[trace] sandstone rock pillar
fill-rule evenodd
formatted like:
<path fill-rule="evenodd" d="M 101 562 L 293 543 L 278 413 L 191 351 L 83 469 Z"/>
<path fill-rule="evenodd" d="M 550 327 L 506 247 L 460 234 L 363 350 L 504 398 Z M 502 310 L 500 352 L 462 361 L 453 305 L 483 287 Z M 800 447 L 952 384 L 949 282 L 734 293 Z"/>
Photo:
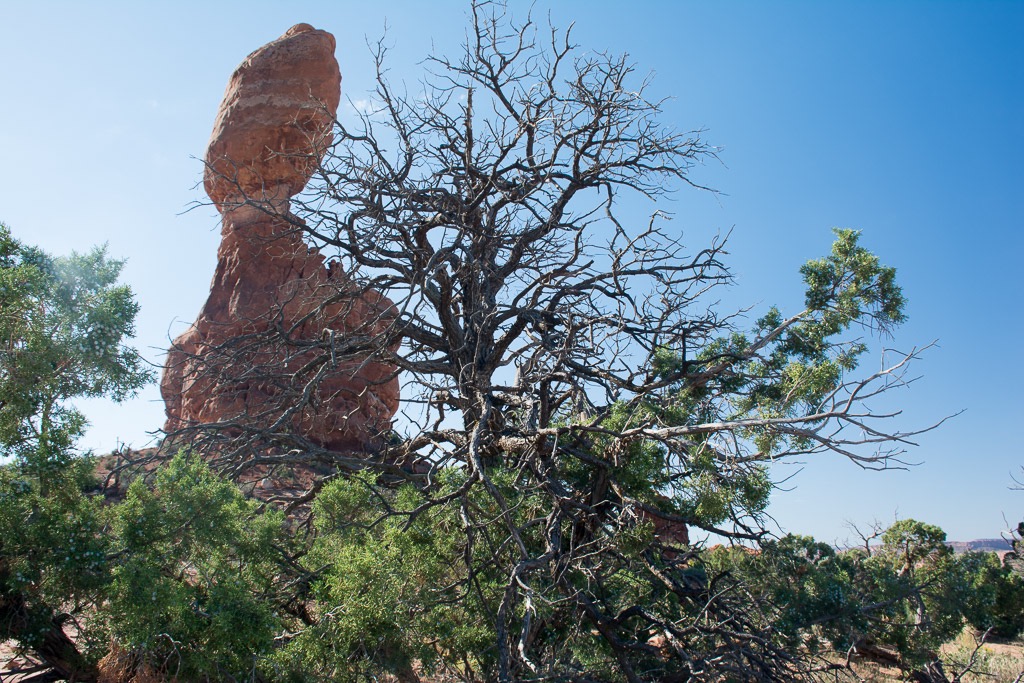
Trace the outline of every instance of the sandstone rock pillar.
<path fill-rule="evenodd" d="M 194 324 L 171 344 L 160 388 L 166 404 L 168 433 L 195 426 L 220 425 L 225 428 L 291 430 L 324 447 L 344 450 L 369 448 L 378 434 L 389 427 L 398 406 L 399 390 L 395 367 L 370 359 L 365 350 L 394 318 L 393 302 L 375 291 L 362 289 L 334 263 L 329 269 L 323 256 L 304 242 L 299 220 L 289 213 L 290 199 L 306 186 L 331 139 L 332 124 L 339 103 L 341 78 L 334 54 L 335 40 L 331 34 L 301 23 L 250 55 L 231 76 L 207 149 L 204 188 L 222 216 L 222 239 L 209 297 Z M 340 358 L 324 348 L 325 339 L 337 347 Z"/>

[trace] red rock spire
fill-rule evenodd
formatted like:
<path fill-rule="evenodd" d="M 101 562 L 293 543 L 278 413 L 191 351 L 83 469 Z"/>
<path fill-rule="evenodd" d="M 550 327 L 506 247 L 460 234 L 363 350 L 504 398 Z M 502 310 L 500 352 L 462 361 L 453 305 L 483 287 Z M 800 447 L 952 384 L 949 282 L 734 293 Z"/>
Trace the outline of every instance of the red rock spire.
<path fill-rule="evenodd" d="M 160 389 L 166 404 L 168 433 L 190 426 L 231 422 L 262 428 L 276 422 L 308 379 L 299 372 L 314 355 L 300 352 L 296 344 L 285 345 L 271 332 L 286 329 L 290 340 L 375 338 L 395 315 L 392 302 L 375 291 L 356 291 L 341 268 L 326 269 L 323 256 L 307 246 L 289 216 L 290 198 L 304 189 L 331 138 L 332 123 L 339 103 L 341 81 L 332 34 L 299 23 L 278 39 L 250 54 L 232 75 L 216 119 L 206 156 L 205 189 L 222 215 L 222 238 L 210 294 L 195 323 L 174 341 L 168 355 Z M 305 406 L 287 424 L 290 429 L 323 446 L 338 449 L 366 448 L 378 433 L 389 428 L 400 397 L 395 367 L 358 358 L 337 361 L 319 382 Z M 320 304 L 331 296 L 346 291 L 351 292 L 326 308 Z"/>

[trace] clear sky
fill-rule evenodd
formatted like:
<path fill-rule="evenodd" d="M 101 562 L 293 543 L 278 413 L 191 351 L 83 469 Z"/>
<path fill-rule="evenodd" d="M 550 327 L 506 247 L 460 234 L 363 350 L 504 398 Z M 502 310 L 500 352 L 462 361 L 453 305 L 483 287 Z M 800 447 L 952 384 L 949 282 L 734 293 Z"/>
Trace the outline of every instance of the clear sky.
<path fill-rule="evenodd" d="M 862 229 L 863 243 L 895 267 L 909 301 L 909 321 L 888 344 L 902 350 L 939 340 L 916 369 L 922 378 L 898 397 L 900 430 L 919 427 L 961 410 L 963 414 L 918 441 L 910 471 L 864 472 L 840 458 L 823 456 L 775 472 L 792 490 L 777 493 L 771 509 L 782 528 L 835 542 L 851 536 L 845 525 L 912 517 L 942 526 L 953 540 L 995 536 L 1024 516 L 1024 493 L 1007 490 L 1024 461 L 1020 428 L 1024 363 L 1017 356 L 1024 334 L 1020 261 L 1024 239 L 1024 2 L 623 2 L 538 0 L 533 14 L 573 29 L 582 48 L 630 53 L 641 73 L 654 72 L 653 93 L 670 97 L 663 120 L 680 128 L 705 128 L 707 142 L 721 147 L 721 163 L 695 169 L 694 180 L 715 187 L 720 195 L 683 190 L 664 206 L 695 248 L 716 232 L 732 230 L 731 262 L 738 284 L 723 295 L 723 306 L 796 310 L 802 303 L 798 266 L 828 251 L 832 225 Z M 415 84 L 430 46 L 442 51 L 462 38 L 467 2 L 211 2 L 61 2 L 0 0 L 0 217 L 20 239 L 59 254 L 106 242 L 112 255 L 129 259 L 123 275 L 142 303 L 137 343 L 157 365 L 169 340 L 195 318 L 208 292 L 218 238 L 217 216 L 209 206 L 185 213 L 191 202 L 202 200 L 200 159 L 228 77 L 245 55 L 302 21 L 336 34 L 345 96 L 357 101 L 371 85 L 366 38 L 377 38 L 387 22 L 393 78 Z M 164 419 L 156 386 L 122 407 L 100 402 L 85 405 L 92 424 L 85 445 L 107 451 L 122 442 L 144 447 Z M 519 13 L 530 4 L 512 0 Z"/>

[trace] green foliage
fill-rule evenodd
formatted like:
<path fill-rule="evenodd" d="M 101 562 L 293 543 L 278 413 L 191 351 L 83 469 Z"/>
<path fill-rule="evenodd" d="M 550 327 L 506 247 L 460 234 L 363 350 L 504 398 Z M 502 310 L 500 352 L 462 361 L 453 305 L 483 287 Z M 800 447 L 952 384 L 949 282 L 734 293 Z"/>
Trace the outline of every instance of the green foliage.
<path fill-rule="evenodd" d="M 907 663 L 922 664 L 934 657 L 934 651 L 944 642 L 954 637 L 962 628 L 971 586 L 963 565 L 945 543 L 945 533 L 935 526 L 909 519 L 896 522 L 882 536 L 883 546 L 863 562 L 861 575 L 862 589 L 866 595 L 887 604 L 880 618 L 868 633 L 873 640 L 895 646 Z"/>
<path fill-rule="evenodd" d="M 807 309 L 825 314 L 814 326 L 821 328 L 819 333 L 807 336 L 816 340 L 845 329 L 853 323 L 874 324 L 884 331 L 906 319 L 903 310 L 905 303 L 901 290 L 895 283 L 895 268 L 881 266 L 878 257 L 857 244 L 861 232 L 849 229 L 835 229 L 836 240 L 828 257 L 810 261 L 800 269 L 807 287 L 806 301 Z"/>
<path fill-rule="evenodd" d="M 318 536 L 302 563 L 318 577 L 312 592 L 321 616 L 316 624 L 291 640 L 277 658 L 282 667 L 303 680 L 366 681 L 387 673 L 402 675 L 409 671 L 414 660 L 427 671 L 434 671 L 440 656 L 463 661 L 475 671 L 492 668 L 491 635 L 481 610 L 496 602 L 497 582 L 488 570 L 466 581 L 464 558 L 484 549 L 466 548 L 461 538 L 458 505 L 434 506 L 416 515 L 409 514 L 425 501 L 422 493 L 409 486 L 382 494 L 375 488 L 373 475 L 368 473 L 331 482 L 319 495 L 312 511 Z M 461 484 L 456 473 L 448 472 L 441 490 L 449 492 Z"/>
<path fill-rule="evenodd" d="M 679 424 L 688 420 L 673 398 L 666 402 L 648 402 L 635 407 L 622 402 L 611 405 L 600 425 L 608 434 L 578 443 L 602 466 L 596 468 L 593 461 L 568 459 L 556 465 L 563 471 L 567 483 L 580 490 L 591 490 L 598 478 L 611 477 L 616 481 L 620 495 L 658 509 L 667 514 L 684 518 L 691 524 L 708 529 L 743 515 L 759 515 L 766 509 L 772 488 L 767 469 L 758 463 L 741 466 L 722 462 L 713 446 L 705 439 L 697 438 L 688 452 L 683 472 L 675 471 L 671 464 L 673 457 L 663 444 L 651 439 L 623 440 L 614 435 L 652 423 Z"/>
<path fill-rule="evenodd" d="M 838 229 L 830 256 L 808 262 L 801 270 L 806 286 L 806 310 L 787 320 L 773 307 L 748 334 L 733 332 L 709 341 L 692 360 L 665 347 L 655 352 L 650 373 L 666 382 L 663 392 L 609 405 L 599 425 L 605 433 L 570 443 L 601 462 L 600 468 L 585 459 L 563 465 L 569 483 L 585 491 L 601 476 L 615 479 L 620 494 L 709 530 L 745 519 L 758 522 L 768 504 L 772 486 L 764 460 L 773 454 L 811 449 L 820 446 L 794 429 L 777 426 L 779 420 L 812 417 L 827 408 L 828 398 L 836 393 L 867 348 L 863 343 L 846 341 L 841 336 L 853 326 L 863 326 L 887 332 L 904 320 L 904 298 L 895 281 L 895 270 L 881 265 L 876 257 L 859 244 L 859 232 Z M 748 442 L 755 455 L 738 459 L 716 439 L 718 427 L 691 436 L 683 453 L 673 453 L 663 440 L 637 438 L 623 439 L 621 435 L 654 424 L 669 428 L 704 423 L 717 424 L 743 423 L 728 434 Z M 809 421 L 809 429 L 824 421 Z"/>
<path fill-rule="evenodd" d="M 847 634 L 835 628 L 841 624 L 846 627 L 857 611 L 856 594 L 853 588 L 854 578 L 847 558 L 838 554 L 828 545 L 805 536 L 788 535 L 778 540 L 764 543 L 759 554 L 742 552 L 717 563 L 720 569 L 735 572 L 763 603 L 761 618 L 769 622 L 783 646 L 792 651 L 797 650 L 805 640 L 814 651 L 820 650 L 822 637 L 834 645 L 846 644 Z"/>
<path fill-rule="evenodd" d="M 0 466 L 0 638 L 16 640 L 26 647 L 39 648 L 56 623 L 61 621 L 67 605 L 93 605 L 101 601 L 108 583 L 108 554 L 111 540 L 105 533 L 105 511 L 101 501 L 86 494 L 92 485 L 91 474 L 92 460 L 74 460 L 51 476 L 49 493 L 42 496 L 39 480 L 10 465 Z M 89 658 L 96 659 L 107 642 L 103 631 L 84 628 L 80 645 Z M 85 610 L 78 618 L 94 625 L 92 614 Z"/>
<path fill-rule="evenodd" d="M 137 307 L 127 286 L 116 284 L 123 262 L 108 259 L 103 248 L 84 255 L 54 258 L 13 238 L 6 226 L 0 225 L 0 454 L 7 462 L 0 470 L 0 634 L 33 648 L 61 646 L 57 654 L 73 667 L 87 670 L 104 638 L 103 631 L 84 627 L 96 615 L 91 607 L 101 602 L 108 582 L 108 553 L 111 540 L 106 534 L 105 510 L 99 501 L 86 495 L 91 483 L 92 461 L 76 459 L 75 444 L 86 422 L 70 403 L 74 398 L 105 396 L 118 400 L 131 396 L 151 377 L 139 355 L 124 343 L 132 333 Z M 83 632 L 79 645 L 86 653 L 76 653 L 59 628 L 68 618 L 78 618 Z"/>
<path fill-rule="evenodd" d="M 754 421 L 748 428 L 736 431 L 752 441 L 764 456 L 816 445 L 797 434 L 758 421 L 809 417 L 821 412 L 869 347 L 863 341 L 843 337 L 853 326 L 886 334 L 905 319 L 905 300 L 895 280 L 895 268 L 880 265 L 879 258 L 859 244 L 860 232 L 847 229 L 835 229 L 836 239 L 828 257 L 807 262 L 800 270 L 806 287 L 804 312 L 787 319 L 774 307 L 758 320 L 749 333 L 732 332 L 705 345 L 690 363 L 665 351 L 656 356 L 653 369 L 662 376 L 679 378 L 665 414 L 670 423 L 691 423 L 695 421 Z"/>
<path fill-rule="evenodd" d="M 303 562 L 318 578 L 312 593 L 321 618 L 290 642 L 275 661 L 297 679 L 352 681 L 407 674 L 414 661 L 427 675 L 456 670 L 469 680 L 492 680 L 497 670 L 494 621 L 504 596 L 507 567 L 516 565 L 517 550 L 501 542 L 500 530 L 488 524 L 477 528 L 469 544 L 464 534 L 465 506 L 487 519 L 496 519 L 500 512 L 492 498 L 476 488 L 467 501 L 424 507 L 425 494 L 411 487 L 382 492 L 369 473 L 331 482 L 319 495 L 313 511 L 318 537 Z M 600 635 L 580 622 L 571 601 L 552 600 L 555 581 L 527 573 L 535 597 L 511 618 L 513 624 L 529 623 L 530 651 L 541 661 L 615 678 L 620 670 L 614 652 Z M 604 529 L 601 539 L 594 543 L 595 561 L 605 562 L 596 599 L 626 608 L 640 600 L 653 612 L 680 617 L 680 606 L 663 591 L 651 586 L 642 564 L 617 555 L 623 551 L 637 556 L 649 551 L 652 539 L 650 524 L 628 524 Z M 492 476 L 517 523 L 535 531 L 522 536 L 527 546 L 545 547 L 539 518 L 549 513 L 537 492 L 521 489 L 522 478 L 510 471 L 494 470 Z M 582 568 L 567 567 L 573 592 L 590 592 L 592 580 Z M 437 497 L 449 496 L 465 483 L 465 478 L 455 471 L 444 474 Z M 623 634 L 647 639 L 642 619 L 622 624 Z M 567 522 L 563 532 L 570 534 L 573 527 Z"/>
<path fill-rule="evenodd" d="M 1007 582 L 993 559 L 978 555 L 955 556 L 944 544 L 941 528 L 905 519 L 885 531 L 883 545 L 866 554 L 863 550 L 838 551 L 809 537 L 791 536 L 763 543 L 758 553 L 737 547 L 694 551 L 686 565 L 661 569 L 689 586 L 689 599 L 651 582 L 647 562 L 663 563 L 651 554 L 651 527 L 645 523 L 608 529 L 593 546 L 595 564 L 574 569 L 574 588 L 615 614 L 629 615 L 632 605 L 644 605 L 635 618 L 620 616 L 611 627 L 618 643 L 651 639 L 650 623 L 686 623 L 712 618 L 716 609 L 728 609 L 737 625 L 768 638 L 763 646 L 799 658 L 879 644 L 895 648 L 903 665 L 911 669 L 931 661 L 938 646 L 956 636 L 966 620 L 979 626 L 1018 612 L 998 606 L 1019 586 Z M 387 674 L 400 675 L 416 660 L 426 672 L 439 672 L 442 663 L 463 662 L 459 669 L 470 678 L 494 675 L 492 619 L 500 601 L 503 563 L 481 547 L 466 549 L 461 533 L 458 505 L 433 506 L 410 518 L 405 516 L 426 501 L 422 494 L 408 487 L 382 498 L 371 475 L 365 474 L 327 486 L 314 507 L 318 538 L 306 561 L 320 578 L 314 593 L 325 618 L 290 643 L 278 659 L 304 680 L 362 680 Z M 552 594 L 553 585 L 532 576 L 531 588 L 545 599 L 529 604 L 533 656 L 613 680 L 621 674 L 614 649 L 597 633 L 581 626 Z M 516 490 L 513 474 L 500 474 L 507 503 L 526 519 L 542 512 L 539 502 Z M 692 661 L 730 642 L 710 629 L 685 642 Z M 669 660 L 632 653 L 632 663 L 664 676 L 682 672 Z M 465 479 L 451 476 L 442 492 L 451 494 Z M 540 536 L 526 536 L 527 543 L 544 543 Z M 487 505 L 486 497 L 474 496 L 474 504 Z"/>
<path fill-rule="evenodd" d="M 829 410 L 840 402 L 847 376 L 857 365 L 868 346 L 844 335 L 855 325 L 887 333 L 904 319 L 904 297 L 895 282 L 895 269 L 881 265 L 878 258 L 860 245 L 858 231 L 838 230 L 829 256 L 808 262 L 801 270 L 806 287 L 806 310 L 787 319 L 774 307 L 746 333 L 734 331 L 710 340 L 691 358 L 668 349 L 659 349 L 654 356 L 651 372 L 667 384 L 663 392 L 611 408 L 603 424 L 612 435 L 653 423 L 670 429 L 680 425 L 709 425 L 691 436 L 680 458 L 682 472 L 671 470 L 672 456 L 661 443 L 649 441 L 627 447 L 633 462 L 645 450 L 653 452 L 645 459 L 652 464 L 638 477 L 647 483 L 647 495 L 635 491 L 635 498 L 649 502 L 658 495 L 658 506 L 686 519 L 693 525 L 712 530 L 745 519 L 757 524 L 769 501 L 771 485 L 764 462 L 771 456 L 829 448 L 826 440 L 812 438 L 815 431 L 827 422 Z M 616 437 L 595 440 L 590 452 L 607 454 Z M 740 441 L 741 459 L 722 438 Z"/>
<path fill-rule="evenodd" d="M 965 611 L 965 617 L 971 626 L 980 631 L 990 631 L 997 638 L 1012 639 L 1024 632 L 1024 578 L 1012 570 L 1010 566 L 1000 562 L 998 556 L 991 552 L 967 552 L 959 558 L 970 584 L 970 590 Z"/>
<path fill-rule="evenodd" d="M 882 538 L 887 555 L 892 556 L 892 563 L 900 565 L 901 573 L 913 573 L 921 563 L 933 556 L 947 554 L 951 551 L 945 546 L 946 534 L 941 528 L 912 519 L 904 519 L 896 522 L 883 533 Z"/>
<path fill-rule="evenodd" d="M 902 665 L 909 669 L 934 661 L 938 647 L 956 636 L 966 622 L 981 630 L 992 628 L 994 634 L 1010 638 L 1021 631 L 1023 590 L 991 553 L 968 553 L 957 557 L 944 543 L 945 535 L 940 528 L 909 519 L 898 521 L 882 534 L 883 545 L 870 550 L 856 549 L 839 552 L 808 537 L 790 536 L 763 544 L 759 554 L 719 548 L 708 554 L 708 563 L 716 572 L 728 572 L 741 581 L 759 605 L 758 613 L 785 648 L 796 656 L 806 647 L 810 653 L 831 650 L 842 653 L 878 645 L 895 648 Z"/>
<path fill-rule="evenodd" d="M 112 510 L 113 562 L 107 599 L 101 608 L 115 641 L 139 659 L 164 668 L 187 680 L 213 676 L 225 680 L 249 678 L 270 651 L 283 623 L 274 610 L 282 537 L 283 518 L 277 513 L 255 514 L 255 503 L 245 498 L 234 485 L 213 475 L 202 461 L 180 453 L 157 473 L 152 489 L 140 479 L 133 482 L 123 503 Z"/>
<path fill-rule="evenodd" d="M 109 259 L 103 247 L 89 253 L 53 258 L 36 248 L 24 246 L 12 237 L 7 226 L 0 225 L 0 454 L 17 457 L 20 463 L 45 481 L 46 473 L 65 464 L 74 455 L 74 445 L 85 424 L 83 416 L 69 403 L 70 399 L 105 396 L 118 400 L 130 397 L 152 377 L 136 351 L 124 343 L 134 332 L 134 319 L 139 309 L 128 286 L 116 283 L 124 262 Z"/>
<path fill-rule="evenodd" d="M 255 505 L 232 484 L 213 475 L 202 461 L 180 454 L 157 472 L 152 489 L 140 478 L 132 484 L 123 503 L 109 506 L 101 496 L 88 495 L 95 487 L 89 476 L 95 463 L 87 459 L 76 459 L 50 475 L 50 492 L 42 496 L 38 482 L 11 465 L 0 468 L 0 627 L 2 635 L 38 652 L 69 615 L 77 620 L 84 677 L 113 640 L 137 662 L 193 679 L 245 680 L 257 670 L 284 623 L 275 612 L 280 593 L 282 520 L 278 513 L 255 514 Z"/>

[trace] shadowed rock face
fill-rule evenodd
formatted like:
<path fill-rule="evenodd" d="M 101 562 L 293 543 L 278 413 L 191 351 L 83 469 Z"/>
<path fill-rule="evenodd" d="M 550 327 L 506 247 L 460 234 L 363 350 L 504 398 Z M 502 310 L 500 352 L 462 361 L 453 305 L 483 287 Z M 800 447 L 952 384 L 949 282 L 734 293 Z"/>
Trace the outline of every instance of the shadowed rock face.
<path fill-rule="evenodd" d="M 345 348 L 371 343 L 394 318 L 393 302 L 377 292 L 359 290 L 338 266 L 326 267 L 323 256 L 303 242 L 297 219 L 289 214 L 289 199 L 305 187 L 331 138 L 331 127 L 340 97 L 340 72 L 334 56 L 335 38 L 330 34 L 301 23 L 250 55 L 232 75 L 215 122 L 206 157 L 205 189 L 222 215 L 222 239 L 209 298 L 194 324 L 171 344 L 161 385 L 167 415 L 166 432 L 212 423 L 233 423 L 242 428 L 267 427 L 278 421 L 314 442 L 333 449 L 359 449 L 371 446 L 374 437 L 389 426 L 398 406 L 399 388 L 394 367 L 345 353 Z M 301 350 L 304 343 L 334 339 L 338 354 Z M 297 401 L 319 369 L 322 374 L 301 402 Z M 302 407 L 282 420 L 284 411 L 298 402 Z M 316 357 L 328 362 L 310 367 Z"/>

